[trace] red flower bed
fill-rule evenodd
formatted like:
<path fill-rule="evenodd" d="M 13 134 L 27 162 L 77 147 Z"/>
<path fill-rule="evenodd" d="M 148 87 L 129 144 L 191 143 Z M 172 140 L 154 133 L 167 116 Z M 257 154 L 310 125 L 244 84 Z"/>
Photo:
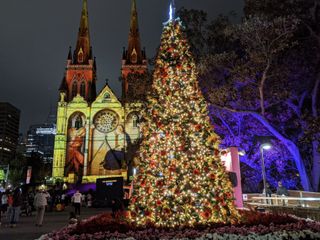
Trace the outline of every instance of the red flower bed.
<path fill-rule="evenodd" d="M 311 233 L 320 233 L 320 224 L 316 222 L 301 220 L 285 215 L 277 215 L 266 213 L 242 211 L 243 220 L 241 224 L 235 225 L 212 224 L 204 225 L 197 225 L 193 227 L 159 228 L 151 225 L 139 227 L 129 223 L 123 219 L 114 220 L 109 213 L 102 214 L 81 222 L 75 226 L 65 228 L 60 231 L 48 234 L 47 237 L 42 239 L 70 240 L 81 239 L 101 239 L 118 238 L 118 239 L 131 237 L 135 239 L 157 239 L 161 238 L 165 239 L 180 238 L 192 239 L 205 236 L 207 234 L 217 234 L 221 235 L 228 234 L 232 234 L 245 236 L 250 234 L 263 235 L 279 232 L 297 232 L 307 230 Z M 307 237 L 302 239 L 308 239 L 308 235 Z"/>

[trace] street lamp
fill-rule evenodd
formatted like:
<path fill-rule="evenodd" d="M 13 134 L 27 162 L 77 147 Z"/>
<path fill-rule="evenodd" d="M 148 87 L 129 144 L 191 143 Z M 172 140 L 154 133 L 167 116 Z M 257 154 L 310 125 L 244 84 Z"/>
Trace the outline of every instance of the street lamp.
<path fill-rule="evenodd" d="M 266 198 L 267 197 L 266 180 L 266 175 L 264 159 L 263 150 L 267 150 L 271 149 L 272 145 L 269 143 L 264 143 L 260 145 L 261 159 L 262 170 L 263 184 L 264 189 L 265 193 Z"/>

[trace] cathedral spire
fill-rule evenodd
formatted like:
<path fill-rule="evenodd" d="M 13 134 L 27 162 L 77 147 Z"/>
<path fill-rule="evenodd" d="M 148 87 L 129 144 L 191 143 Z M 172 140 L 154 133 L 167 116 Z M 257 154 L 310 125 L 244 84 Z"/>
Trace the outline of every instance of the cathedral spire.
<path fill-rule="evenodd" d="M 128 48 L 126 56 L 124 60 L 126 60 L 128 65 L 129 64 L 140 64 L 144 61 L 143 54 L 141 48 L 140 36 L 139 32 L 138 21 L 138 16 L 136 6 L 136 0 L 132 0 L 131 11 L 130 29 L 129 34 L 128 44 Z"/>
<path fill-rule="evenodd" d="M 147 63 L 145 49 L 142 50 L 141 45 L 138 22 L 138 17 L 136 5 L 136 0 L 131 0 L 131 9 L 130 26 L 128 42 L 128 48 L 123 48 L 122 59 L 121 75 L 122 81 L 122 102 L 126 103 L 131 102 L 139 101 L 143 99 L 146 92 L 147 92 L 145 87 L 146 83 L 145 79 L 148 71 L 147 67 Z"/>
<path fill-rule="evenodd" d="M 90 43 L 89 26 L 88 15 L 87 0 L 83 0 L 82 12 L 80 21 L 80 25 L 78 35 L 77 43 L 76 48 L 74 52 L 74 63 L 81 64 L 85 63 L 84 64 L 88 63 L 88 60 L 92 57 L 90 53 Z"/>
<path fill-rule="evenodd" d="M 61 91 L 65 92 L 66 100 L 68 102 L 72 101 L 75 96 L 80 95 L 89 103 L 93 102 L 96 98 L 96 67 L 90 43 L 88 12 L 87 0 L 82 0 L 82 10 L 78 35 L 76 45 L 73 52 L 73 57 L 71 46 L 69 49 L 66 72 L 63 80 L 59 89 L 61 93 Z"/>

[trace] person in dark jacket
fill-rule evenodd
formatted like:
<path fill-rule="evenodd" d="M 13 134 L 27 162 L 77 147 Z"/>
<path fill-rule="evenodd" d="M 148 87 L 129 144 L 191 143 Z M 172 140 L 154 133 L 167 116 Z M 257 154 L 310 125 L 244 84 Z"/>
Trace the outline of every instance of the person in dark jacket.
<path fill-rule="evenodd" d="M 12 210 L 10 216 L 10 227 L 15 227 L 19 220 L 21 206 L 23 202 L 22 195 L 20 188 L 16 188 L 14 191 L 13 196 Z"/>
<path fill-rule="evenodd" d="M 280 196 L 288 196 L 289 194 L 288 195 L 288 190 L 284 187 L 281 181 L 279 181 L 278 184 L 278 186 L 276 194 Z"/>
<path fill-rule="evenodd" d="M 112 212 L 112 217 L 114 218 L 118 218 L 120 214 L 123 209 L 123 207 L 122 203 L 120 199 L 116 198 L 117 199 L 113 199 L 111 202 Z"/>

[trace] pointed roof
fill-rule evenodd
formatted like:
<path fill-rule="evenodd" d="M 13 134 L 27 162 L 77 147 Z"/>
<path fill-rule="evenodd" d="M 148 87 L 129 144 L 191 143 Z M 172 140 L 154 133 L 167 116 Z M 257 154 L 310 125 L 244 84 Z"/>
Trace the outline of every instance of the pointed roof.
<path fill-rule="evenodd" d="M 71 46 L 69 46 L 69 50 L 67 59 L 70 60 L 72 60 L 72 55 Z"/>
<path fill-rule="evenodd" d="M 140 36 L 139 31 L 138 20 L 138 16 L 136 6 L 136 0 L 132 0 L 131 13 L 130 27 L 128 43 L 128 49 L 127 51 L 125 60 L 130 64 L 141 64 L 143 59 L 144 61 L 143 54 L 141 48 Z"/>
<path fill-rule="evenodd" d="M 77 42 L 75 51 L 74 52 L 74 63 L 87 63 L 91 56 L 89 55 L 92 55 L 90 51 L 90 43 L 89 26 L 88 15 L 87 0 L 83 0 L 82 12 L 80 21 L 80 25 L 79 29 Z"/>
<path fill-rule="evenodd" d="M 65 76 L 64 76 L 61 82 L 59 89 L 60 92 L 67 92 L 67 88 L 68 89 Z"/>

